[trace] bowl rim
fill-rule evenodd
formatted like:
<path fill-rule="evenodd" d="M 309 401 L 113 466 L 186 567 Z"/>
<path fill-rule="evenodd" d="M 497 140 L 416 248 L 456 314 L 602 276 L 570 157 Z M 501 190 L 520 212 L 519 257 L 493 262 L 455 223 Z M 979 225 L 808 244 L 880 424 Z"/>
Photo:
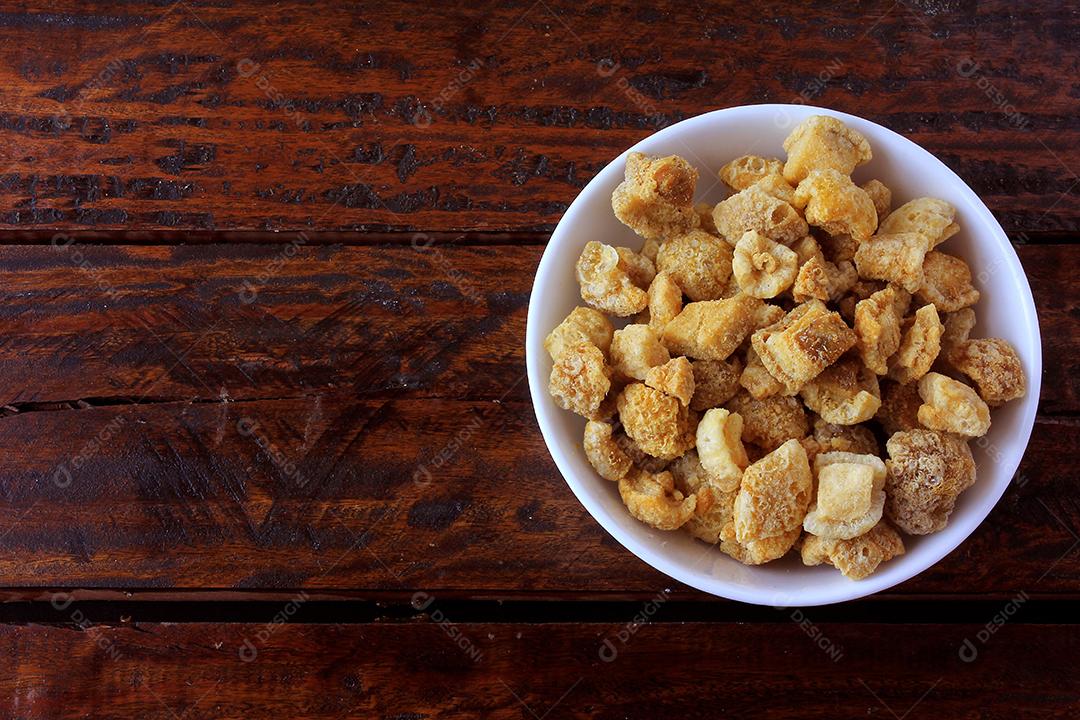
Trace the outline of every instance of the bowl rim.
<path fill-rule="evenodd" d="M 810 607 L 863 598 L 907 581 L 941 561 L 967 539 L 997 505 L 1013 478 L 1028 446 L 1035 421 L 1041 389 L 1042 359 L 1041 331 L 1028 279 L 1017 253 L 992 212 L 966 182 L 937 157 L 907 137 L 869 119 L 823 107 L 801 104 L 764 103 L 729 107 L 703 113 L 675 123 L 641 139 L 609 162 L 580 190 L 553 230 L 536 270 L 530 298 L 526 329 L 526 363 L 532 405 L 547 449 L 568 486 L 595 521 L 622 546 L 656 570 L 677 581 L 711 595 L 753 604 L 792 607 Z M 786 113 L 794 109 L 798 115 L 821 114 L 875 126 L 876 130 L 908 146 L 912 153 L 937 165 L 979 212 L 1009 266 L 1021 295 L 1024 325 L 1031 334 L 1030 353 L 1034 372 L 1028 380 L 1020 422 L 1020 432 L 1013 436 L 1010 447 L 1017 449 L 1003 464 L 1008 481 L 998 483 L 980 508 L 952 521 L 962 527 L 953 540 L 945 540 L 922 560 L 913 560 L 898 577 L 874 575 L 859 581 L 796 598 L 783 593 L 770 593 L 717 580 L 712 587 L 685 572 L 681 564 L 667 558 L 652 545 L 623 532 L 611 515 L 585 492 L 584 481 L 576 477 L 566 453 L 554 435 L 554 411 L 563 412 L 547 400 L 547 379 L 540 367 L 544 339 L 551 328 L 539 328 L 537 293 L 551 274 L 566 270 L 555 266 L 553 247 L 557 244 L 599 187 L 608 184 L 614 168 L 623 168 L 627 156 L 645 142 L 675 136 L 694 126 L 713 123 L 718 117 L 767 112 Z"/>

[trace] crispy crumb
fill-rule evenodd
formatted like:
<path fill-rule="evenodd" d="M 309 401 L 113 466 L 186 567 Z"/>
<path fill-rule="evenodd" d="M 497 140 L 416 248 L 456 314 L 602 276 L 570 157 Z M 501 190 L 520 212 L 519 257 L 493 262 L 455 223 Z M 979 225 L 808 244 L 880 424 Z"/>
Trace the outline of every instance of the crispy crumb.
<path fill-rule="evenodd" d="M 622 317 L 632 315 L 641 311 L 647 306 L 648 299 L 646 291 L 633 283 L 628 268 L 616 249 L 591 240 L 586 245 L 577 262 L 576 271 L 582 299 L 593 308 Z"/>
<path fill-rule="evenodd" d="M 650 526 L 662 530 L 675 530 L 685 524 L 693 514 L 696 506 L 696 496 L 684 497 L 680 491 L 674 488 L 674 482 L 670 472 L 654 474 L 638 469 L 633 469 L 618 481 L 619 492 L 622 499 L 632 516 Z"/>
<path fill-rule="evenodd" d="M 794 207 L 804 209 L 807 223 L 820 228 L 831 235 L 847 235 L 859 243 L 869 238 L 877 227 L 878 220 L 874 204 L 867 192 L 854 184 L 848 175 L 831 168 L 811 170 L 794 191 Z"/>
<path fill-rule="evenodd" d="M 971 379 L 975 384 L 982 399 L 992 408 L 1009 401 L 1023 397 L 1026 392 L 1026 379 L 1020 359 L 1015 350 L 1007 341 L 999 338 L 988 338 L 984 339 L 966 340 L 948 352 L 947 359 L 956 369 Z"/>
<path fill-rule="evenodd" d="M 612 370 L 606 365 L 603 354 L 595 345 L 586 342 L 570 346 L 555 360 L 549 381 L 549 391 L 560 408 L 572 411 L 585 417 L 590 417 L 596 414 L 610 389 Z"/>
<path fill-rule="evenodd" d="M 577 307 L 548 335 L 544 342 L 544 346 L 554 361 L 567 347 L 586 342 L 592 343 L 606 354 L 609 350 L 614 330 L 612 323 L 604 314 L 592 308 L 584 307 Z"/>
<path fill-rule="evenodd" d="M 854 580 L 864 579 L 870 575 L 883 563 L 897 556 L 904 554 L 905 550 L 902 539 L 897 532 L 883 520 L 867 533 L 849 540 L 833 540 L 807 535 L 802 544 L 801 553 L 804 564 L 810 566 L 826 563 L 834 566 L 842 572 L 844 576 Z"/>
<path fill-rule="evenodd" d="M 932 305 L 926 305 L 918 309 L 913 318 L 905 322 L 900 347 L 889 361 L 889 378 L 902 383 L 915 382 L 929 371 L 940 350 L 940 340 L 943 330 L 936 308 Z"/>
<path fill-rule="evenodd" d="M 846 126 L 842 121 L 830 116 L 811 116 L 797 125 L 782 145 L 788 156 L 783 173 L 788 182 L 797 185 L 814 169 L 833 169 L 848 176 L 858 166 L 872 159 L 871 149 L 865 137 L 860 133 Z"/>
<path fill-rule="evenodd" d="M 695 390 L 694 383 L 694 373 L 690 362 L 684 357 L 676 357 L 662 365 L 658 365 L 649 369 L 644 379 L 646 385 L 662 391 L 666 394 L 677 398 L 683 406 L 688 406 Z"/>
<path fill-rule="evenodd" d="M 954 436 L 930 430 L 913 430 L 894 433 L 887 442 L 888 453 L 886 491 L 887 498 L 885 511 L 890 520 L 906 533 L 918 535 L 939 531 L 945 527 L 959 495 L 975 482 L 976 467 L 967 441 Z"/>
<path fill-rule="evenodd" d="M 675 398 L 638 382 L 627 386 L 620 395 L 618 401 L 618 412 L 626 433 L 646 453 L 658 458 L 672 460 L 694 446 L 696 425 L 692 420 L 687 409 Z"/>
<path fill-rule="evenodd" d="M 734 297 L 721 300 L 695 302 L 685 305 L 681 313 L 669 322 L 664 329 L 662 340 L 673 355 L 683 355 L 695 359 L 724 360 L 729 357 L 751 331 L 755 321 L 755 313 L 761 304 L 761 300 L 741 294 Z"/>
<path fill-rule="evenodd" d="M 798 440 L 790 440 L 746 469 L 735 501 L 734 514 L 735 541 L 741 543 L 787 534 L 801 525 L 814 488 L 806 452 Z"/>
<path fill-rule="evenodd" d="M 837 313 L 830 311 L 820 301 L 814 300 L 796 307 L 779 322 L 752 334 L 753 347 L 767 369 L 774 377 L 785 385 L 785 394 L 794 395 L 807 382 L 815 377 L 855 344 L 856 336 Z"/>
<path fill-rule="evenodd" d="M 691 409 L 700 412 L 723 405 L 738 391 L 740 374 L 742 367 L 737 357 L 725 361 L 705 360 L 696 360 L 692 362 L 694 378 L 694 394 L 690 403 Z"/>
<path fill-rule="evenodd" d="M 761 447 L 767 451 L 771 451 L 790 439 L 801 439 L 809 433 L 809 421 L 802 403 L 794 397 L 776 395 L 760 399 L 753 398 L 746 391 L 741 391 L 727 403 L 728 409 L 741 415 L 743 420 L 743 439 Z"/>
<path fill-rule="evenodd" d="M 925 238 L 930 250 L 958 232 L 960 227 L 955 223 L 956 209 L 946 201 L 935 198 L 924 197 L 911 200 L 893 211 L 880 222 L 878 234 L 908 233 L 917 233 Z"/>
<path fill-rule="evenodd" d="M 663 243 L 657 255 L 657 266 L 660 271 L 668 274 L 685 295 L 693 301 L 722 299 L 732 270 L 732 247 L 724 241 L 702 230 L 693 230 L 686 234 L 675 237 Z"/>
<path fill-rule="evenodd" d="M 926 256 L 923 263 L 923 283 L 914 295 L 924 303 L 933 303 L 941 313 L 954 312 L 973 305 L 978 302 L 981 293 L 973 286 L 970 268 L 964 260 L 938 251 L 930 251 Z"/>
<path fill-rule="evenodd" d="M 616 482 L 626 475 L 631 467 L 631 460 L 614 439 L 612 426 L 608 423 L 590 421 L 586 423 L 584 438 L 584 449 L 588 460 L 601 476 L 605 479 Z"/>
<path fill-rule="evenodd" d="M 617 218 L 645 239 L 662 241 L 666 238 L 685 233 L 697 227 L 699 219 L 692 204 L 698 176 L 697 170 L 683 159 L 677 156 L 654 158 L 636 152 L 628 154 L 624 180 L 613 193 L 612 205 Z"/>
<path fill-rule="evenodd" d="M 713 219 L 718 232 L 733 247 L 747 231 L 754 230 L 770 239 L 783 244 L 793 243 L 807 234 L 809 228 L 806 222 L 796 209 L 786 202 L 767 193 L 757 186 L 751 186 L 717 204 L 713 212 Z"/>

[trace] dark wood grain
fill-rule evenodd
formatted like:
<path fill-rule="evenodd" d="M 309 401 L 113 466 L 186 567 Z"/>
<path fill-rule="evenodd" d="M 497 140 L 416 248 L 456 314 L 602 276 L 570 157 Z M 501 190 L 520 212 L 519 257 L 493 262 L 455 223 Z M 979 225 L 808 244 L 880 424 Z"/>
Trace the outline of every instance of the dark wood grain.
<path fill-rule="evenodd" d="M 550 229 L 584 183 L 621 150 L 664 125 L 711 109 L 760 102 L 806 102 L 864 115 L 912 138 L 942 158 L 984 198 L 1010 233 L 1080 231 L 1076 147 L 1080 139 L 1074 74 L 1078 61 L 1074 8 L 1061 1 L 1017 9 L 1013 3 L 870 2 L 850 8 L 820 1 L 804 6 L 736 2 L 591 5 L 561 0 L 435 4 L 419 12 L 411 3 L 385 2 L 370 8 L 349 3 L 123 2 L 84 4 L 63 0 L 35 10 L 9 2 L 0 11 L 0 227 L 15 229 L 214 230 Z"/>
<path fill-rule="evenodd" d="M 971 720 L 1074 718 L 1080 709 L 1080 681 L 1070 660 L 1080 635 L 1076 625 L 1024 625 L 1022 603 L 1014 621 L 997 628 L 985 643 L 977 638 L 985 617 L 966 625 L 814 624 L 813 613 L 778 612 L 779 623 L 749 624 L 647 623 L 629 632 L 624 624 L 451 624 L 451 631 L 434 623 L 352 625 L 137 624 L 124 627 L 0 627 L 0 650 L 13 664 L 0 677 L 0 711 L 7 717 L 29 720 L 91 717 L 106 719 L 161 717 L 244 719 L 254 717 L 327 718 L 581 718 L 738 717 L 742 718 L 943 717 Z M 437 597 L 428 612 L 439 611 Z"/>
<path fill-rule="evenodd" d="M 389 248 L 298 247 L 294 245 L 182 247 L 91 247 L 78 244 L 65 247 L 11 247 L 0 249 L 0 379 L 0 405 L 28 406 L 82 400 L 97 403 L 167 400 L 221 401 L 298 396 L 338 390 L 357 395 L 418 395 L 448 398 L 525 398 L 524 341 L 526 306 L 541 248 L 451 248 L 412 246 Z"/>

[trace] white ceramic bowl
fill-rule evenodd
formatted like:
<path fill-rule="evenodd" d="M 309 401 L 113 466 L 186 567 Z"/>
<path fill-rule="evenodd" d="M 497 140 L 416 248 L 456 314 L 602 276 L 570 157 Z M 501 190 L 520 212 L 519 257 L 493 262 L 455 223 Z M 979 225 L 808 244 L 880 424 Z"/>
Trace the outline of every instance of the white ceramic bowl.
<path fill-rule="evenodd" d="M 777 606 L 807 606 L 837 602 L 869 595 L 907 580 L 944 558 L 980 524 L 1002 495 L 1019 465 L 1034 423 L 1041 381 L 1041 342 L 1031 291 L 1016 253 L 990 211 L 958 176 L 924 149 L 895 132 L 859 117 L 810 106 L 765 104 L 719 110 L 680 122 L 648 137 L 613 160 L 583 190 L 564 215 L 551 238 L 537 270 L 528 315 L 526 350 L 530 390 L 539 425 L 551 454 L 572 491 L 603 528 L 643 561 L 678 581 L 708 593 L 745 602 Z M 874 158 L 854 172 L 856 183 L 878 178 L 892 190 L 895 206 L 921 195 L 942 198 L 956 206 L 961 231 L 941 248 L 969 262 L 982 297 L 976 308 L 978 320 L 973 336 L 1005 337 L 1018 351 L 1028 378 L 1027 397 L 994 410 L 990 434 L 971 444 L 978 467 L 977 483 L 962 494 L 945 530 L 922 537 L 905 537 L 907 553 L 884 564 L 869 578 L 853 582 L 828 566 L 804 567 L 795 555 L 757 567 L 747 567 L 685 533 L 656 531 L 631 517 L 621 501 L 616 485 L 597 476 L 582 450 L 584 419 L 557 407 L 546 390 L 552 363 L 543 347 L 544 337 L 581 301 L 573 266 L 587 240 L 638 248 L 642 240 L 615 218 L 609 198 L 623 175 L 626 154 L 632 150 L 654 155 L 680 154 L 700 171 L 697 200 L 715 203 L 727 196 L 715 172 L 730 159 L 749 153 L 783 158 L 782 141 L 796 124 L 813 113 L 834 115 L 869 138 Z"/>

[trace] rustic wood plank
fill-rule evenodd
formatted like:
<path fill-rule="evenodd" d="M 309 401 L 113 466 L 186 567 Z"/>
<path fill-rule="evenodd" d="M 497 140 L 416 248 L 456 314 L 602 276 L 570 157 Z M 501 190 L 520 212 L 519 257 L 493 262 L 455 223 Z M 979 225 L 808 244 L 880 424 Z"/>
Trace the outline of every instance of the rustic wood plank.
<path fill-rule="evenodd" d="M 34 406 L 42 403 L 177 400 L 211 401 L 283 397 L 346 389 L 358 395 L 402 394 L 455 399 L 528 399 L 524 371 L 525 310 L 542 247 L 314 247 L 300 246 L 100 247 L 77 244 L 67 247 L 2 247 L 0 258 L 0 405 Z M 1019 246 L 1038 306 L 1045 352 L 1042 412 L 1057 414 L 1080 412 L 1080 339 L 1074 331 L 1077 303 L 1073 251 L 1067 246 Z"/>
<path fill-rule="evenodd" d="M 84 630 L 45 626 L 0 626 L 0 647 L 12 666 L 0 676 L 0 712 L 22 719 L 92 717 L 107 719 L 158 717 L 244 719 L 252 717 L 333 718 L 553 717 L 572 718 L 743 717 L 747 718 L 948 717 L 960 719 L 1073 718 L 1080 709 L 1080 684 L 1071 659 L 1080 634 L 1076 625 L 1024 625 L 1022 601 L 1016 618 L 980 640 L 983 618 L 969 625 L 814 624 L 812 612 L 778 623 L 736 624 L 521 624 L 423 623 L 332 626 L 284 624 L 140 624 L 118 627 L 86 626 Z M 663 605 L 642 608 L 662 618 Z M 437 597 L 427 612 L 439 612 Z"/>
<path fill-rule="evenodd" d="M 540 248 L 426 248 L 421 245 L 390 248 L 305 247 L 294 244 L 269 246 L 149 247 L 9 247 L 0 249 L 0 406 L 84 400 L 107 402 L 183 399 L 212 400 L 291 396 L 328 390 L 347 390 L 358 395 L 411 393 L 439 397 L 527 397 L 523 355 L 526 307 Z"/>
<path fill-rule="evenodd" d="M 300 399 L 196 404 L 173 403 L 20 414 L 0 420 L 0 455 L 8 459 L 0 478 L 0 576 L 9 587 L 181 588 L 364 590 L 405 597 L 418 588 L 449 592 L 459 597 L 495 597 L 528 594 L 550 597 L 647 596 L 675 584 L 636 559 L 602 531 L 572 495 L 548 456 L 528 402 L 458 402 L 427 399 L 373 401 L 325 394 Z M 1070 418 L 1039 423 L 1017 480 L 983 526 L 946 560 L 895 590 L 897 594 L 1074 593 L 1080 576 L 1073 459 L 1080 450 L 1080 425 Z"/>
<path fill-rule="evenodd" d="M 418 13 L 412 3 L 383 2 L 377 12 L 347 3 L 258 3 L 142 0 L 93 5 L 60 0 L 41 11 L 11 8 L 0 19 L 0 227 L 206 230 L 550 229 L 584 183 L 621 150 L 665 124 L 715 108 L 757 102 L 810 102 L 860 114 L 906 134 L 942 158 L 980 193 L 1011 233 L 1080 231 L 1075 148 L 1080 139 L 1074 86 L 1062 79 L 1077 68 L 1076 18 L 1069 2 L 1041 3 L 1018 12 L 1011 3 L 866 3 L 854 10 L 819 1 L 807 7 L 735 2 L 589 5 L 563 0 L 437 4 Z"/>

